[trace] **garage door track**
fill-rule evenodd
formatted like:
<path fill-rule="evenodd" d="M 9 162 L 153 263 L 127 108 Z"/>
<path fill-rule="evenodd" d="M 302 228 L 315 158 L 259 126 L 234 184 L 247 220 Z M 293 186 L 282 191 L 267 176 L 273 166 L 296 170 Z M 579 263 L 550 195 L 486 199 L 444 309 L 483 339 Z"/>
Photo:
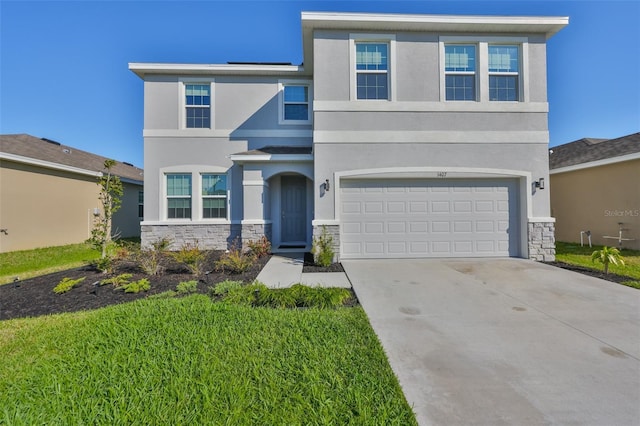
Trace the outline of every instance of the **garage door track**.
<path fill-rule="evenodd" d="M 420 424 L 456 425 L 547 424 L 619 425 L 640 424 L 640 291 L 605 281 L 522 259 L 440 260 L 349 260 L 342 263 L 382 345 Z"/>

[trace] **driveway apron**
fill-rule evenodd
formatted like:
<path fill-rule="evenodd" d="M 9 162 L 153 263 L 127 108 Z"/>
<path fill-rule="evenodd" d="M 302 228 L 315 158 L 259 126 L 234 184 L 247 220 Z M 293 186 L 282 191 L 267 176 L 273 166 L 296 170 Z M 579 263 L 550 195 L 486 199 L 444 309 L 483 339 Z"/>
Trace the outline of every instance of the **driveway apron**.
<path fill-rule="evenodd" d="M 342 263 L 399 380 L 409 403 L 413 407 L 420 425 L 507 425 L 569 424 L 592 425 L 640 425 L 640 291 L 602 280 L 523 259 L 421 260 L 347 260 Z"/>

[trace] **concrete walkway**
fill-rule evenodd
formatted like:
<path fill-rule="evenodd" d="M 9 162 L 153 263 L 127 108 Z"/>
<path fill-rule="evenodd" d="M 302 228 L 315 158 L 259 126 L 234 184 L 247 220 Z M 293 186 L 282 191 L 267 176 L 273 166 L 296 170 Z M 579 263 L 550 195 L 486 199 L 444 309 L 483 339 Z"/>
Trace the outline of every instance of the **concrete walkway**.
<path fill-rule="evenodd" d="M 291 286 L 298 283 L 313 287 L 332 287 L 351 288 L 351 284 L 344 272 L 302 273 L 303 265 L 304 253 L 289 253 L 283 254 L 273 255 L 257 277 L 257 281 L 259 281 L 271 288 L 283 288 Z"/>
<path fill-rule="evenodd" d="M 640 425 L 640 291 L 613 283 L 523 259 L 433 260 L 411 260 L 341 261 L 380 341 L 420 425 L 545 425 L 549 424 L 598 425 Z"/>

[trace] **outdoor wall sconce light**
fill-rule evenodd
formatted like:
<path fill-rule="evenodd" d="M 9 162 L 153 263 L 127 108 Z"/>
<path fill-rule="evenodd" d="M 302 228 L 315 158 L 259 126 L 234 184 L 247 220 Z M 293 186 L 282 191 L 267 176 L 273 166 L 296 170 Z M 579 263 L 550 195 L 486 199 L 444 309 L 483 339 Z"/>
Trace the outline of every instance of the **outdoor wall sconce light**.
<path fill-rule="evenodd" d="M 545 188 L 545 179 L 543 178 L 539 178 L 539 180 L 534 182 L 536 188 L 542 189 L 541 190 Z"/>
<path fill-rule="evenodd" d="M 330 187 L 329 179 L 326 179 L 324 185 L 324 189 L 327 193 L 328 191 L 329 193 Z"/>

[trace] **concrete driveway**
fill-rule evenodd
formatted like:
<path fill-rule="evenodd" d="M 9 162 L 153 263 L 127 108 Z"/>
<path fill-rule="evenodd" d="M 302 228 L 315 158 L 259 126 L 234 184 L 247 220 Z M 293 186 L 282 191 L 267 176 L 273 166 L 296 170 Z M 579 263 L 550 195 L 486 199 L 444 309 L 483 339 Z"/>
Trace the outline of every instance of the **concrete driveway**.
<path fill-rule="evenodd" d="M 342 263 L 400 382 L 409 403 L 413 408 L 421 425 L 503 425 L 573 424 L 588 425 L 640 425 L 640 291 L 605 281 L 522 259 L 447 260 L 347 260 Z"/>

